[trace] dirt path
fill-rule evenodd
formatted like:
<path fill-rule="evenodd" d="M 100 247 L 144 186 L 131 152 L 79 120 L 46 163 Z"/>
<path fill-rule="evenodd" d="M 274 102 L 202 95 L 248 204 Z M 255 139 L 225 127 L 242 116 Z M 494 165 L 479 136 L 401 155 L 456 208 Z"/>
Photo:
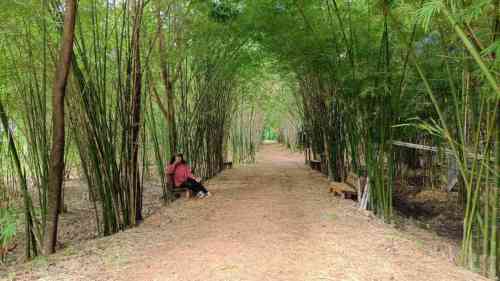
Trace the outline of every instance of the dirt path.
<path fill-rule="evenodd" d="M 142 226 L 114 236 L 84 243 L 77 247 L 70 247 L 49 260 L 39 260 L 32 264 L 32 268 L 16 274 L 17 279 L 66 280 L 142 280 L 211 281 L 264 280 L 359 281 L 406 280 L 459 281 L 486 280 L 426 251 L 423 246 L 405 234 L 357 210 L 352 202 L 334 198 L 327 193 L 328 180 L 304 166 L 302 156 L 287 152 L 277 145 L 265 145 L 259 155 L 257 164 L 226 171 L 207 184 L 215 196 L 204 200 L 179 200 L 149 218 Z"/>

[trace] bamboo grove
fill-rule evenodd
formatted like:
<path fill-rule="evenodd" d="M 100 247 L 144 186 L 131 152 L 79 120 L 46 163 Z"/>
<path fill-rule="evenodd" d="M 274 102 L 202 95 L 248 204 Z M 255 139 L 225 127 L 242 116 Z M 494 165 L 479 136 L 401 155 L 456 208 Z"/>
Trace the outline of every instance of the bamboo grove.
<path fill-rule="evenodd" d="M 365 178 L 368 184 L 361 186 L 360 200 L 363 208 L 368 208 L 389 222 L 393 216 L 393 189 L 407 168 L 419 161 L 411 151 L 399 149 L 396 144 L 431 145 L 456 164 L 460 177 L 457 187 L 463 199 L 464 216 L 461 260 L 463 264 L 493 278 L 498 272 L 498 233 L 499 141 L 499 121 L 498 54 L 500 25 L 499 1 L 387 1 L 348 1 L 327 0 L 323 1 L 256 1 L 254 9 L 260 12 L 253 21 L 262 32 L 256 39 L 282 62 L 286 72 L 294 73 L 297 81 L 293 84 L 299 105 L 300 123 L 291 127 L 299 131 L 295 141 L 311 152 L 312 158 L 321 161 L 323 172 L 335 181 L 343 181 L 351 171 Z M 290 123 L 283 125 L 282 140 L 289 142 Z"/>
<path fill-rule="evenodd" d="M 444 158 L 455 167 L 458 178 L 455 188 L 460 194 L 464 212 L 461 263 L 492 278 L 499 275 L 499 245 L 500 125 L 499 100 L 500 2 L 496 0 L 461 1 L 427 0 L 418 1 L 260 0 L 183 1 L 179 0 L 79 0 L 74 41 L 64 103 L 66 124 L 65 175 L 75 168 L 86 183 L 100 234 L 109 235 L 138 224 L 142 219 L 142 195 L 146 181 L 157 180 L 161 183 L 164 201 L 172 200 L 163 171 L 174 151 L 183 151 L 198 175 L 208 179 L 220 172 L 228 159 L 241 164 L 255 161 L 255 153 L 262 138 L 276 138 L 290 148 L 310 151 L 313 159 L 320 161 L 324 175 L 335 181 L 344 181 L 350 172 L 361 176 L 366 184 L 360 187 L 362 205 L 388 222 L 394 217 L 393 200 L 394 188 L 418 161 L 414 150 L 400 147 L 432 147 L 436 155 L 432 159 Z M 17 216 L 10 211 L 21 201 L 27 258 L 39 255 L 48 236 L 47 224 L 52 222 L 54 208 L 63 211 L 64 201 L 54 202 L 52 135 L 61 128 L 52 118 L 60 109 L 52 103 L 52 88 L 58 77 L 54 73 L 58 61 L 68 9 L 61 0 L 33 0 L 28 3 L 0 3 L 0 17 L 6 20 L 0 30 L 0 115 L 2 122 L 0 140 L 0 196 L 2 200 L 0 216 L 0 243 L 7 243 Z"/>
<path fill-rule="evenodd" d="M 142 220 L 142 197 L 145 181 L 158 179 L 163 187 L 163 199 L 167 202 L 172 199 L 163 171 L 174 152 L 182 151 L 198 175 L 208 179 L 220 172 L 228 156 L 240 159 L 251 159 L 259 138 L 254 113 L 250 119 L 244 97 L 238 94 L 247 82 L 242 77 L 242 64 L 256 51 L 246 48 L 246 37 L 231 36 L 232 25 L 226 15 L 218 10 L 216 4 L 196 4 L 183 1 L 74 1 L 43 0 L 24 3 L 1 4 L 6 24 L 2 29 L 0 47 L 2 51 L 1 113 L 2 121 L 0 194 L 2 198 L 1 229 L 2 247 L 6 246 L 15 233 L 15 222 L 19 216 L 24 217 L 26 258 L 52 252 L 56 244 L 57 223 L 52 214 L 56 210 L 56 216 L 66 208 L 63 198 L 64 190 L 58 191 L 51 175 L 60 173 L 54 168 L 54 157 L 50 152 L 52 146 L 60 142 L 50 135 L 62 136 L 67 146 L 58 148 L 65 160 L 64 175 L 69 176 L 75 168 L 88 187 L 88 196 L 93 207 L 96 224 L 101 235 L 109 235 L 136 225 Z M 65 66 L 70 66 L 63 98 L 54 103 L 51 89 L 59 77 L 53 74 L 61 51 L 56 46 L 69 43 L 64 36 L 70 4 L 75 3 L 76 17 L 74 43 Z M 63 112 L 64 118 L 51 123 L 57 112 Z M 11 214 L 18 207 L 24 210 L 23 215 Z M 22 207 L 16 205 L 17 199 L 23 199 Z M 151 180 L 152 173 L 158 176 Z M 251 142 L 254 148 L 247 147 Z"/>

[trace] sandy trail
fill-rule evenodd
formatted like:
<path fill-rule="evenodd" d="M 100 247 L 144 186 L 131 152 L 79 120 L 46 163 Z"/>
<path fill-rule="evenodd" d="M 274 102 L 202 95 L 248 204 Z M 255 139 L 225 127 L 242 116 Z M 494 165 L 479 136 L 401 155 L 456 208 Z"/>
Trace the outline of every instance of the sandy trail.
<path fill-rule="evenodd" d="M 142 226 L 114 236 L 84 243 L 78 247 L 68 248 L 51 259 L 40 262 L 24 272 L 17 272 L 17 279 L 68 280 L 123 280 L 230 281 L 244 280 L 323 281 L 361 281 L 406 280 L 410 281 L 437 280 L 459 281 L 486 280 L 426 251 L 423 246 L 408 235 L 358 210 L 351 201 L 334 198 L 327 192 L 328 181 L 323 177 L 304 166 L 302 155 L 290 153 L 277 145 L 264 145 L 259 153 L 257 164 L 228 170 L 210 181 L 207 186 L 215 196 L 202 200 L 179 200 L 147 219 Z"/>

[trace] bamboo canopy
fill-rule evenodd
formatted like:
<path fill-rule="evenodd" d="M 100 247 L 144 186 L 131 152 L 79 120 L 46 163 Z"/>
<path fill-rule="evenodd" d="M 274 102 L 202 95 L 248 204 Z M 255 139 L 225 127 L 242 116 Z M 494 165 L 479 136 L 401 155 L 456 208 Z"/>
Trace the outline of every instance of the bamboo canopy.
<path fill-rule="evenodd" d="M 403 174 L 421 160 L 416 151 L 433 151 L 433 160 L 451 159 L 456 167 L 457 186 L 463 208 L 463 232 L 461 244 L 461 264 L 496 279 L 500 268 L 499 253 L 500 121 L 499 59 L 500 45 L 500 1 L 388 1 L 219 0 L 215 1 L 151 0 L 110 1 L 106 0 L 0 1 L 0 115 L 3 127 L 15 126 L 16 130 L 0 130 L 0 198 L 4 204 L 0 216 L 0 243 L 7 244 L 14 236 L 5 225 L 16 225 L 12 209 L 22 209 L 26 258 L 53 252 L 56 246 L 58 215 L 64 208 L 64 175 L 74 168 L 87 187 L 98 234 L 107 236 L 140 224 L 143 218 L 143 195 L 146 181 L 158 181 L 165 204 L 174 199 L 164 172 L 174 153 L 182 152 L 199 177 L 206 179 L 219 175 L 227 162 L 243 165 L 255 162 L 255 154 L 263 140 L 279 141 L 289 149 L 304 152 L 307 162 L 318 161 L 322 172 L 332 181 L 343 182 L 353 173 L 366 181 L 358 196 L 363 199 L 361 206 L 388 222 L 393 221 L 395 188 Z"/>

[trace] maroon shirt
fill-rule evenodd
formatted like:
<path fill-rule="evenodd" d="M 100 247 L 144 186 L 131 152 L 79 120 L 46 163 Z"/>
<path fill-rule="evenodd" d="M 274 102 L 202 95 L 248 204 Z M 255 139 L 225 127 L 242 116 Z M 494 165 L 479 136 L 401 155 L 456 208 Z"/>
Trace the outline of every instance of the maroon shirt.
<path fill-rule="evenodd" d="M 175 187 L 179 187 L 190 178 L 194 178 L 190 168 L 187 164 L 179 163 L 177 164 L 168 165 L 166 171 L 167 174 L 173 174 L 174 181 Z"/>

